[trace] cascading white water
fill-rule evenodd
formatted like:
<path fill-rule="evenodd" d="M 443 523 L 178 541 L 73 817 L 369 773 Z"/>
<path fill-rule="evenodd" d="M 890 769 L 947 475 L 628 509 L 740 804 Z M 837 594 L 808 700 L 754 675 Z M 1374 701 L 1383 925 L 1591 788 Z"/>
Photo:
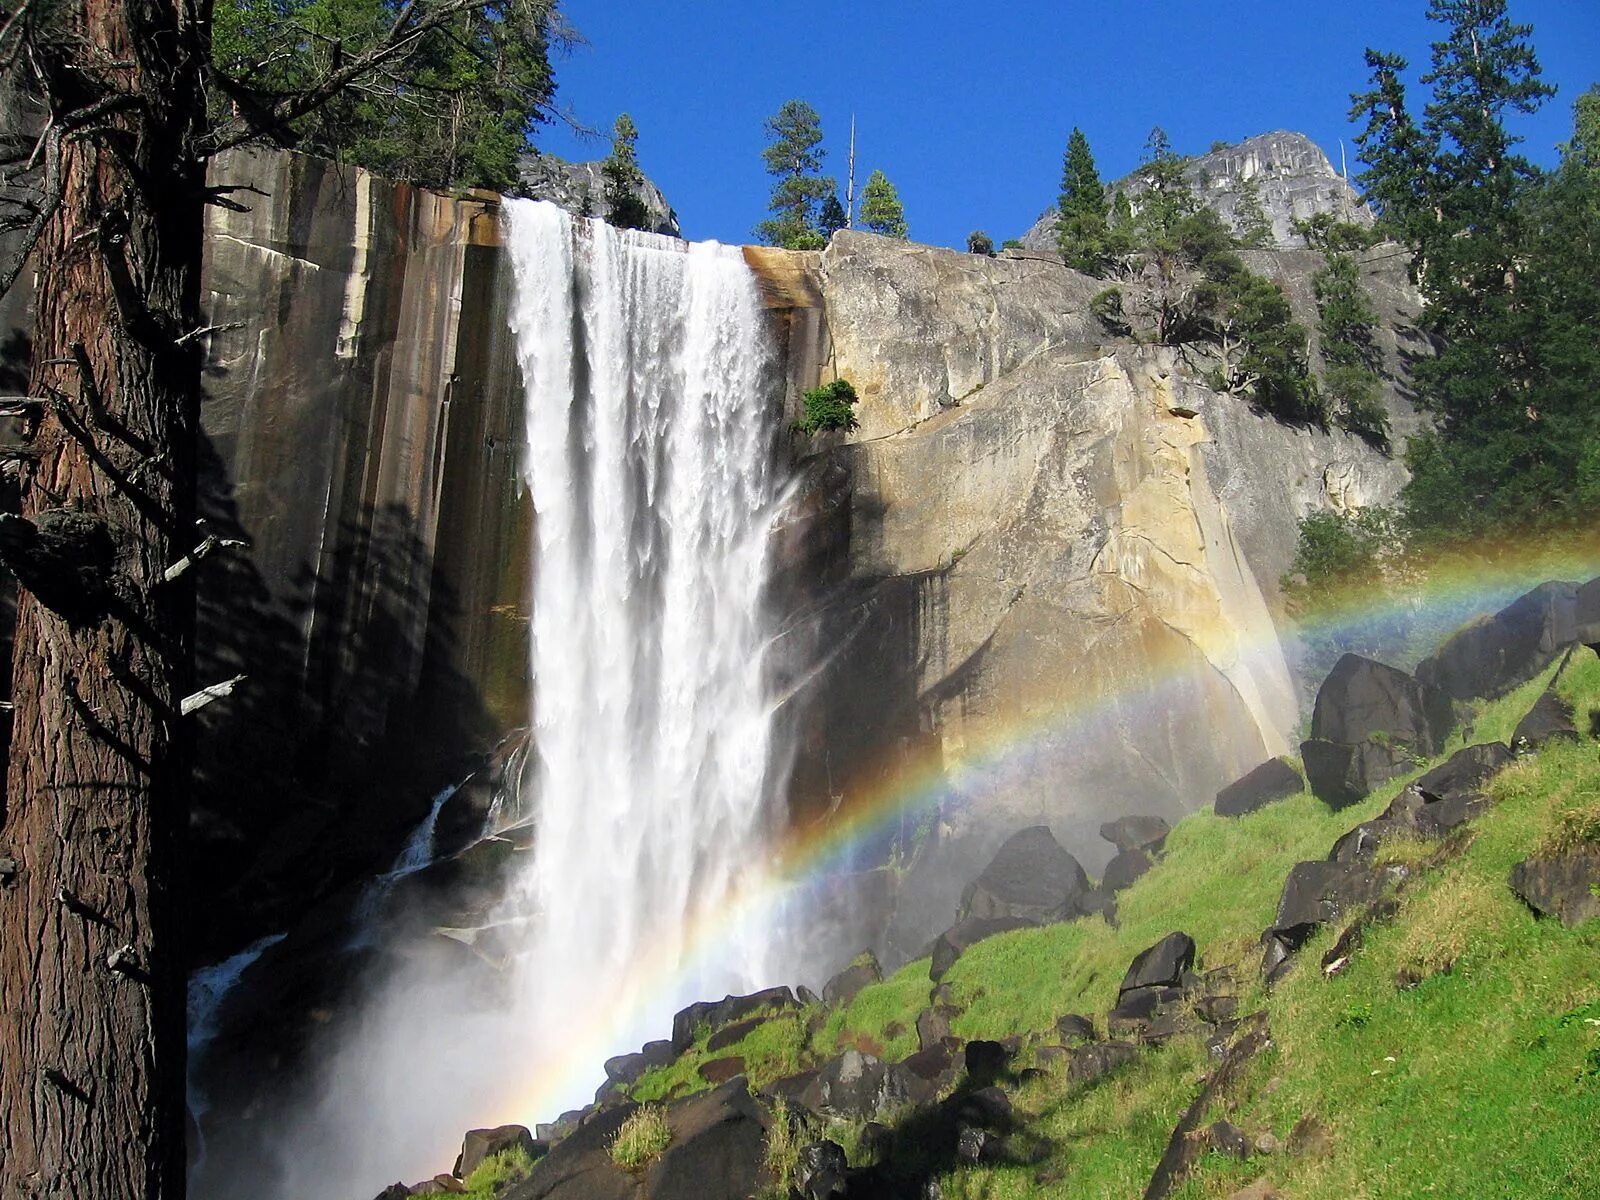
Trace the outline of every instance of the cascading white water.
<path fill-rule="evenodd" d="M 763 612 L 770 528 L 783 491 L 774 456 L 773 361 L 755 281 L 737 249 L 620 231 L 535 201 L 508 204 L 508 242 L 517 284 L 513 321 L 526 390 L 527 479 L 536 513 L 531 651 L 537 836 L 532 866 L 520 883 L 521 899 L 535 914 L 522 976 L 543 1026 L 553 1027 L 602 1003 L 615 1015 L 600 1036 L 616 1049 L 665 1032 L 673 1009 L 690 999 L 768 983 L 772 929 L 722 929 L 719 945 L 689 961 L 693 931 L 727 903 L 742 875 L 760 872 L 773 824 L 772 796 L 784 768 L 762 661 L 769 634 Z M 663 988 L 662 966 L 674 972 L 675 987 Z"/>

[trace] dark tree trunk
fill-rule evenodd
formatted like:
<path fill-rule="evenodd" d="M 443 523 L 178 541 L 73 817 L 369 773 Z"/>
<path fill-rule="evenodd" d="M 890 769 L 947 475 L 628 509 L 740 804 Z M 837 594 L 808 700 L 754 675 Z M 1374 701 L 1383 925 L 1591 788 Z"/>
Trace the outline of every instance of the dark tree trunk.
<path fill-rule="evenodd" d="M 36 461 L 21 477 L 23 522 L 11 520 L 0 552 L 21 578 L 12 690 L 15 705 L 6 810 L 0 817 L 0 856 L 17 864 L 0 889 L 0 1196 L 117 1200 L 181 1197 L 184 1171 L 184 966 L 179 942 L 180 846 L 187 820 L 187 753 L 178 704 L 189 690 L 194 613 L 191 575 L 163 585 L 162 571 L 194 543 L 194 445 L 200 381 L 198 314 L 204 178 L 196 148 L 205 112 L 202 79 L 210 5 L 176 0 L 78 0 L 61 14 L 66 50 L 43 70 L 60 139 L 62 199 L 38 243 L 33 395 L 50 398 L 35 439 Z"/>

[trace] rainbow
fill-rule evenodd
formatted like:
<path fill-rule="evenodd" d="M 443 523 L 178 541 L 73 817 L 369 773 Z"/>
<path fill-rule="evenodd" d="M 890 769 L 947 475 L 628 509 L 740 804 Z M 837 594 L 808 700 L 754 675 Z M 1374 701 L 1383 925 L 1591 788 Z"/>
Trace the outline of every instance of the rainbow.
<path fill-rule="evenodd" d="M 907 816 L 938 812 L 961 799 L 987 772 L 1023 770 L 1042 747 L 1090 731 L 1111 705 L 1157 711 L 1174 696 L 1193 660 L 1157 665 L 1155 669 L 1117 690 L 1063 703 L 991 731 L 967 747 L 959 763 L 948 763 L 937 745 L 868 773 L 873 783 L 847 790 L 846 799 L 828 817 L 791 828 L 775 846 L 769 860 L 719 905 L 694 917 L 684 933 L 685 954 L 671 948 L 654 952 L 635 965 L 629 994 L 636 1009 L 644 998 L 668 993 L 743 924 L 763 919 L 774 906 L 791 903 L 857 864 L 869 850 L 885 850 Z M 1382 580 L 1333 591 L 1314 610 L 1285 621 L 1292 639 L 1344 645 L 1402 621 L 1445 633 L 1478 614 L 1492 612 L 1539 582 L 1557 578 L 1584 580 L 1600 575 L 1600 535 L 1531 547 L 1479 545 L 1471 551 L 1409 561 Z M 511 1081 L 491 1103 L 501 1118 L 525 1121 L 549 1117 L 554 1097 L 573 1094 L 574 1085 L 599 1075 L 599 1062 L 616 1051 L 615 1039 L 636 1015 L 625 1006 L 599 1003 L 563 1030 L 563 1045 L 536 1067 L 535 1078 Z M 1276 652 L 1281 634 L 1268 630 L 1244 654 Z"/>

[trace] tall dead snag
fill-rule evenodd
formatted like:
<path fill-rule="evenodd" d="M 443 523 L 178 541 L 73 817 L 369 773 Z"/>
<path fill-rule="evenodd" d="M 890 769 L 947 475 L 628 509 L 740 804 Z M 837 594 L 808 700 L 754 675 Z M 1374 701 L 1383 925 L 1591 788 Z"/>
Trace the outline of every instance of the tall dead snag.
<path fill-rule="evenodd" d="M 176 0 L 84 0 L 48 5 L 50 26 L 17 43 L 43 88 L 48 123 L 38 147 L 43 184 L 35 204 L 36 325 L 30 395 L 44 400 L 21 484 L 22 510 L 0 529 L 0 554 L 21 582 L 11 698 L 15 706 L 0 854 L 17 865 L 0 892 L 0 1196 L 119 1200 L 182 1196 L 184 1167 L 184 1008 L 177 907 L 187 754 L 179 704 L 190 688 L 194 607 L 190 580 L 161 577 L 192 544 L 201 345 L 184 335 L 198 326 L 204 176 L 195 148 L 203 131 L 209 4 Z"/>

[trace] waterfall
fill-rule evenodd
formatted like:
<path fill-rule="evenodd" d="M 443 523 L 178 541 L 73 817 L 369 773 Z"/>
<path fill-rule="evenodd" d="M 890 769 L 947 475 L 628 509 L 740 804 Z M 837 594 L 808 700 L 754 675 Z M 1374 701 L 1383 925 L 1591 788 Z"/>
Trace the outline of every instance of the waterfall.
<path fill-rule="evenodd" d="M 774 929 L 722 926 L 718 916 L 745 877 L 760 873 L 774 828 L 773 799 L 786 769 L 762 661 L 770 633 L 763 609 L 770 530 L 784 491 L 775 456 L 775 364 L 754 279 L 737 248 L 677 241 L 576 219 L 547 203 L 510 202 L 507 229 L 516 287 L 512 319 L 526 391 L 527 479 L 535 510 L 530 671 L 535 764 L 526 800 L 537 821 L 535 852 L 515 898 L 535 915 L 522 968 L 538 1023 L 547 1027 L 604 1003 L 612 1014 L 599 1036 L 613 1052 L 666 1033 L 673 1010 L 686 1001 L 771 983 Z M 718 945 L 694 946 L 693 930 L 717 921 Z"/>

